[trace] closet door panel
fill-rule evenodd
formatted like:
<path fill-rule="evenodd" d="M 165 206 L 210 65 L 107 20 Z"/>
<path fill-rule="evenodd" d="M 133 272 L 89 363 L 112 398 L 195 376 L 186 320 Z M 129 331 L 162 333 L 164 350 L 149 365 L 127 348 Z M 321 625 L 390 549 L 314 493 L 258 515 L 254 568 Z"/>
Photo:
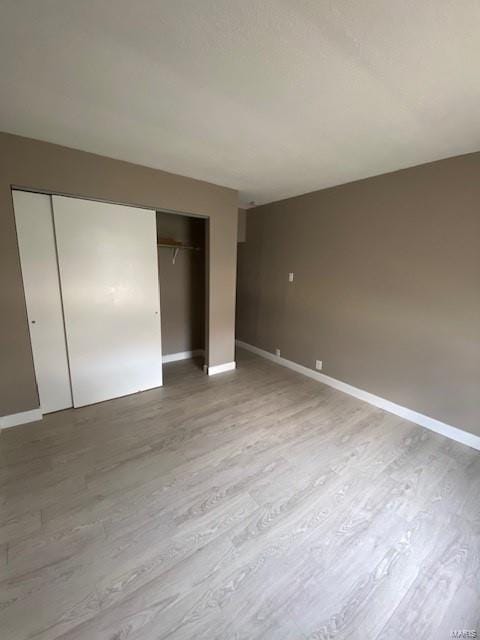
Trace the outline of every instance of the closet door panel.
<path fill-rule="evenodd" d="M 72 385 L 74 406 L 81 406 L 129 394 L 162 385 L 162 365 L 155 211 L 58 196 L 53 196 L 53 206 Z"/>
<path fill-rule="evenodd" d="M 47 195 L 13 190 L 13 198 L 18 241 L 34 364 L 41 409 L 43 414 L 71 407 L 72 403 L 62 306 L 52 214 L 51 197 Z"/>

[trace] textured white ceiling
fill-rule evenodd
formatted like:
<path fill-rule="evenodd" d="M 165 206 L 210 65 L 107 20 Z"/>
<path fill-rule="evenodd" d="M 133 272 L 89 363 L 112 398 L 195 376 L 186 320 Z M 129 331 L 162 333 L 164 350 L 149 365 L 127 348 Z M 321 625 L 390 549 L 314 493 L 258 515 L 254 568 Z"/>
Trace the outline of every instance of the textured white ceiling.
<path fill-rule="evenodd" d="M 262 203 L 480 148 L 480 0 L 9 0 L 0 0 L 0 129 L 171 171 L 239 189 L 241 201 Z"/>

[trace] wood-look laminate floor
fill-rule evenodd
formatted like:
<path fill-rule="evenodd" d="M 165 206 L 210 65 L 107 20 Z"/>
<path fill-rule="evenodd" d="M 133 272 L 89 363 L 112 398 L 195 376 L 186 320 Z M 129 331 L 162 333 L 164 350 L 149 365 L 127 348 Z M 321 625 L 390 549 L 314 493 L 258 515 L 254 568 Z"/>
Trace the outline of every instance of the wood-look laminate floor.
<path fill-rule="evenodd" d="M 1 640 L 110 640 L 205 639 L 266 640 L 314 639 L 409 640 L 450 638 L 452 629 L 480 629 L 480 454 L 242 350 L 238 353 L 238 370 L 208 378 L 190 361 L 166 366 L 166 387 L 85 408 L 52 414 L 42 422 L 3 431 L 1 435 L 0 630 Z"/>

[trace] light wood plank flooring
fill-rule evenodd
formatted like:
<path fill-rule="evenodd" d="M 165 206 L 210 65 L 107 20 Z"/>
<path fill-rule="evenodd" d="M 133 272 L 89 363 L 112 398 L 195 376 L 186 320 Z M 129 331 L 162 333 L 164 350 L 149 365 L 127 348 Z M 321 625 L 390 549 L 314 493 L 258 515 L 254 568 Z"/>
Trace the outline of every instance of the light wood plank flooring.
<path fill-rule="evenodd" d="M 480 454 L 244 351 L 238 353 L 238 370 L 208 379 L 192 361 L 166 366 L 166 387 L 85 408 L 52 414 L 42 422 L 4 431 L 1 435 L 0 630 L 1 640 L 127 640 L 192 639 L 278 640 L 309 639 L 409 640 L 450 638 L 452 629 L 480 629 Z"/>

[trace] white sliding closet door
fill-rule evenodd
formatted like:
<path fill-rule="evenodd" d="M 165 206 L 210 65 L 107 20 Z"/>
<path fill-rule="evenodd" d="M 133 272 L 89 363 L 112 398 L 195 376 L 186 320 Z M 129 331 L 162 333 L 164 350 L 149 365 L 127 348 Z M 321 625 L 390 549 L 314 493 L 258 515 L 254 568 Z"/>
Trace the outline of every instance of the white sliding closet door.
<path fill-rule="evenodd" d="M 129 394 L 162 385 L 162 367 L 158 273 L 155 211 L 59 196 L 52 196 L 60 276 L 63 298 L 74 406 L 81 406 Z"/>
<path fill-rule="evenodd" d="M 13 191 L 13 199 L 21 265 L 36 378 L 42 414 L 72 407 L 72 402 L 65 335 L 52 214 L 51 197 L 43 194 Z"/>

